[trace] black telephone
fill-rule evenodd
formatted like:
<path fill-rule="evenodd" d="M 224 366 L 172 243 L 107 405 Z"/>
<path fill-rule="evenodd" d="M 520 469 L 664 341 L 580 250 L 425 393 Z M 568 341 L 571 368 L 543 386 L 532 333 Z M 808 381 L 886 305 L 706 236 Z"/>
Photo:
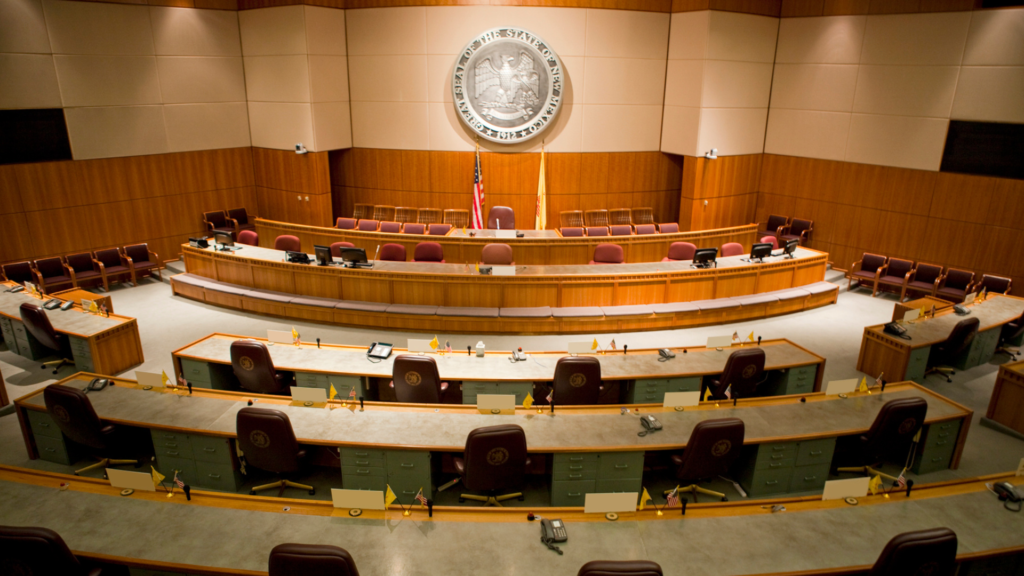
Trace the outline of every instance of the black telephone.
<path fill-rule="evenodd" d="M 638 433 L 638 436 L 645 436 L 647 435 L 663 429 L 663 424 L 652 415 L 648 414 L 640 416 L 640 421 L 645 430 Z"/>
<path fill-rule="evenodd" d="M 551 519 L 541 518 L 541 542 L 545 544 L 548 548 L 555 551 L 560 555 L 564 554 L 562 550 L 554 545 L 554 543 L 561 543 L 567 541 L 567 533 L 563 522 L 559 519 Z"/>
<path fill-rule="evenodd" d="M 388 358 L 392 351 L 393 345 L 389 343 L 376 342 L 371 344 L 367 352 L 367 356 L 370 358 L 374 358 L 383 360 Z"/>
<path fill-rule="evenodd" d="M 965 306 L 961 304 L 955 304 L 954 307 L 954 312 L 958 315 L 968 315 L 972 311 Z"/>
<path fill-rule="evenodd" d="M 309 255 L 303 252 L 286 251 L 286 261 L 291 263 L 304 264 L 310 264 L 311 262 Z"/>
<path fill-rule="evenodd" d="M 56 298 L 52 298 L 43 304 L 43 307 L 48 310 L 53 310 L 58 308 L 62 303 L 60 299 Z"/>
<path fill-rule="evenodd" d="M 91 391 L 101 391 L 111 384 L 111 381 L 108 379 L 99 378 L 95 378 L 88 384 L 84 391 L 85 394 L 87 394 Z"/>
<path fill-rule="evenodd" d="M 895 336 L 901 338 L 910 340 L 910 336 L 906 335 L 907 329 L 903 326 L 897 322 L 889 322 L 884 325 L 883 331 L 887 334 Z"/>
<path fill-rule="evenodd" d="M 997 495 L 1000 501 L 1004 501 L 1004 507 L 1009 510 L 1019 512 L 1021 509 L 1021 497 L 1010 483 L 1006 482 L 1001 482 L 993 484 L 993 490 Z M 1016 503 L 1017 507 L 1012 509 L 1009 505 L 1011 503 Z"/>

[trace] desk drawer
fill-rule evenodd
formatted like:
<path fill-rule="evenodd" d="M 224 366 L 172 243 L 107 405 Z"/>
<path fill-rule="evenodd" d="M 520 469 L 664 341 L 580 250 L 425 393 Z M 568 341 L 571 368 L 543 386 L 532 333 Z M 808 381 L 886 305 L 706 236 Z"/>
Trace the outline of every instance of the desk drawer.
<path fill-rule="evenodd" d="M 599 455 L 599 460 L 598 479 L 617 479 L 638 478 L 642 477 L 644 461 L 644 452 L 620 452 L 618 453 L 603 453 Z"/>
<path fill-rule="evenodd" d="M 173 442 L 167 442 L 159 446 L 154 446 L 155 454 L 158 459 L 164 457 L 194 460 L 194 454 L 190 444 L 186 443 L 180 446 Z"/>
<path fill-rule="evenodd" d="M 798 467 L 814 465 L 830 464 L 833 456 L 836 440 L 835 438 L 827 438 L 823 439 L 803 441 L 799 443 L 795 465 Z"/>
<path fill-rule="evenodd" d="M 556 481 L 552 482 L 551 498 L 551 505 L 555 507 L 583 507 L 585 504 L 585 494 L 596 492 L 596 482 L 593 480 L 584 480 L 582 481 Z"/>
<path fill-rule="evenodd" d="M 212 387 L 212 380 L 209 363 L 197 361 L 189 359 L 180 358 L 182 373 L 185 379 L 194 385 L 208 388 Z"/>
<path fill-rule="evenodd" d="M 430 452 L 406 451 L 393 450 L 395 451 L 388 451 L 386 456 L 387 470 L 389 476 L 393 474 L 400 474 L 417 473 L 425 470 L 430 471 Z"/>
<path fill-rule="evenodd" d="M 76 356 L 79 355 L 91 357 L 92 354 L 91 347 L 88 340 L 71 336 L 69 336 L 69 344 L 72 351 Z"/>
<path fill-rule="evenodd" d="M 907 367 L 903 379 L 908 380 L 912 380 L 918 383 L 924 383 L 924 375 L 926 371 L 927 363 L 930 353 L 931 346 L 923 346 L 911 350 L 909 355 Z M 894 380 L 901 379 L 894 376 Z"/>
<path fill-rule="evenodd" d="M 377 460 L 384 461 L 386 457 L 386 451 L 382 450 L 377 450 L 357 448 L 344 447 L 340 449 L 342 458 L 353 458 L 364 459 L 368 458 Z"/>
<path fill-rule="evenodd" d="M 383 470 L 386 466 L 385 458 L 381 457 L 380 458 L 362 457 L 360 458 L 354 457 L 342 456 L 342 466 L 369 467 L 377 467 Z"/>
<path fill-rule="evenodd" d="M 762 444 L 758 447 L 757 456 L 755 462 L 755 469 L 766 469 L 777 468 L 777 466 L 770 466 L 771 463 L 776 463 L 789 460 L 794 460 L 788 465 L 792 466 L 797 455 L 797 443 L 794 442 L 790 443 Z"/>
<path fill-rule="evenodd" d="M 923 444 L 925 451 L 936 448 L 947 447 L 951 444 L 955 445 L 961 424 L 961 420 L 954 420 L 928 425 L 924 435 L 925 437 Z"/>
<path fill-rule="evenodd" d="M 808 466 L 798 466 L 793 471 L 788 490 L 790 492 L 796 492 L 815 491 L 822 490 L 828 478 L 830 463 Z"/>
<path fill-rule="evenodd" d="M 67 465 L 72 464 L 69 452 L 63 438 L 55 438 L 47 436 L 36 435 L 35 440 L 39 455 L 42 460 Z"/>
<path fill-rule="evenodd" d="M 215 464 L 221 464 L 229 466 L 233 466 L 233 456 L 229 439 L 206 436 L 190 436 L 194 457 L 197 462 L 203 462 Z"/>
<path fill-rule="evenodd" d="M 589 480 L 596 479 L 598 475 L 599 465 L 597 454 L 555 454 L 553 458 L 552 470 L 553 476 L 553 480 L 560 481 L 568 481 Z"/>
<path fill-rule="evenodd" d="M 165 483 L 170 484 L 173 480 L 175 470 L 179 471 L 178 477 L 182 482 L 191 486 L 198 485 L 195 461 L 190 458 L 183 458 L 164 456 L 157 454 L 156 469 L 166 477 Z"/>
<path fill-rule="evenodd" d="M 385 476 L 343 476 L 342 480 L 344 489 L 355 490 L 366 490 L 385 491 L 387 486 L 387 481 Z"/>
<path fill-rule="evenodd" d="M 152 439 L 154 447 L 158 449 L 162 447 L 175 448 L 182 448 L 187 447 L 191 450 L 191 442 L 190 438 L 187 434 L 175 432 L 154 429 L 150 429 Z"/>
<path fill-rule="evenodd" d="M 533 390 L 533 386 L 532 382 L 505 382 L 497 384 L 497 394 L 510 394 L 515 396 L 517 405 L 521 405 L 528 394 L 531 394 Z"/>
<path fill-rule="evenodd" d="M 686 378 L 672 378 L 668 380 L 668 384 L 666 392 L 687 392 L 700 391 L 702 380 L 700 377 L 688 377 Z"/>
<path fill-rule="evenodd" d="M 209 488 L 231 492 L 237 491 L 240 483 L 239 475 L 233 468 L 230 463 L 222 464 L 200 461 L 196 461 L 195 466 L 198 485 L 205 488 Z"/>
<path fill-rule="evenodd" d="M 387 473 L 383 467 L 365 466 L 350 466 L 342 465 L 341 470 L 343 477 L 355 477 L 378 476 L 384 477 Z"/>
<path fill-rule="evenodd" d="M 599 479 L 596 481 L 595 492 L 600 493 L 615 493 L 634 492 L 638 493 L 638 498 L 642 489 L 641 484 L 641 478 L 636 478 L 615 480 Z"/>
<path fill-rule="evenodd" d="M 758 470 L 754 472 L 747 490 L 750 496 L 755 497 L 774 494 L 785 493 L 789 488 L 790 480 L 794 472 L 794 468 L 785 468 L 777 470 Z"/>
<path fill-rule="evenodd" d="M 63 439 L 62 433 L 50 415 L 46 412 L 41 412 L 26 410 L 28 416 L 29 424 L 34 436 L 44 436 L 52 438 Z"/>

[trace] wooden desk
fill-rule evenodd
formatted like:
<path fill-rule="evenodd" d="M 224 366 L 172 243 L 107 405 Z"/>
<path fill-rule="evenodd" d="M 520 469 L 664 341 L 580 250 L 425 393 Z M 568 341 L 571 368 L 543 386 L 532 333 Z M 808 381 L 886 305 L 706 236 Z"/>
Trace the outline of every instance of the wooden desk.
<path fill-rule="evenodd" d="M 892 321 L 902 320 L 906 312 L 912 310 L 920 310 L 923 306 L 930 313 L 932 307 L 935 307 L 936 312 L 940 312 L 953 307 L 953 303 L 948 301 L 928 296 L 904 302 L 897 302 L 894 306 Z"/>
<path fill-rule="evenodd" d="M 51 296 L 66 300 L 72 300 L 81 306 L 82 300 L 91 300 L 96 302 L 97 306 L 105 305 L 109 313 L 113 314 L 114 310 L 112 304 L 112 298 L 108 295 L 101 295 L 79 288 L 73 288 L 53 293 Z"/>
<path fill-rule="evenodd" d="M 676 348 L 676 359 L 663 362 L 655 349 L 618 351 L 594 355 L 601 363 L 603 381 L 623 381 L 622 403 L 662 404 L 666 392 L 700 391 L 703 377 L 722 373 L 731 350 L 754 346 L 749 344 L 720 351 L 700 347 Z M 394 359 L 406 350 L 397 347 L 390 358 L 377 362 L 369 362 L 364 347 L 306 343 L 299 347 L 279 344 L 267 346 L 276 369 L 295 372 L 298 386 L 328 389 L 333 385 L 342 399 L 357 387 L 357 396 L 373 399 L 379 398 L 371 379 L 377 379 L 385 388 L 391 379 Z M 531 352 L 526 362 L 509 363 L 510 352 L 488 351 L 483 358 L 463 352 L 446 355 L 428 354 L 436 360 L 441 379 L 462 383 L 462 403 L 475 405 L 477 394 L 515 394 L 520 405 L 528 392 L 539 401 L 543 396 L 533 391 L 534 383 L 552 382 L 557 361 L 567 352 Z M 820 390 L 825 359 L 787 340 L 763 340 L 768 378 L 761 388 L 763 396 L 805 394 Z M 244 336 L 213 334 L 173 352 L 176 371 L 197 387 L 227 390 L 239 390 L 231 368 L 230 344 Z M 266 343 L 265 338 L 251 338 Z M 450 397 L 457 397 L 450 388 Z"/>
<path fill-rule="evenodd" d="M 857 369 L 868 374 L 877 375 L 883 373 L 886 380 L 893 381 L 910 380 L 923 383 L 931 345 L 946 340 L 956 323 L 968 317 L 976 317 L 980 320 L 979 332 L 968 350 L 953 365 L 959 369 L 967 369 L 988 361 L 995 351 L 1002 325 L 1019 317 L 1024 313 L 1024 299 L 1012 296 L 992 295 L 984 301 L 970 306 L 972 312 L 970 316 L 957 316 L 951 308 L 939 313 L 933 318 L 919 319 L 906 326 L 910 340 L 898 338 L 884 333 L 882 325 L 865 327 L 858 362 Z"/>
<path fill-rule="evenodd" d="M 77 304 L 69 311 L 45 310 L 56 330 L 68 336 L 75 365 L 79 370 L 115 374 L 142 363 L 144 358 L 136 319 L 112 314 L 107 317 L 86 312 Z M 58 354 L 42 346 L 25 328 L 22 322 L 19 308 L 24 301 L 42 305 L 50 296 L 39 299 L 24 292 L 13 294 L 0 291 L 0 327 L 11 351 L 32 360 L 53 356 Z M 4 290 L 15 284 L 11 282 L 0 283 Z"/>
<path fill-rule="evenodd" d="M 442 244 L 447 262 L 479 262 L 483 245 L 498 242 L 509 244 L 513 248 L 514 260 L 518 265 L 559 265 L 586 264 L 591 260 L 596 245 L 604 243 L 615 243 L 623 246 L 626 263 L 658 262 L 667 255 L 669 245 L 674 242 L 690 242 L 701 248 L 720 248 L 724 243 L 735 242 L 742 244 L 748 252 L 756 238 L 758 224 L 699 231 L 635 236 L 562 238 L 553 230 L 523 230 L 524 238 L 496 239 L 492 230 L 477 231 L 475 237 L 471 237 L 460 229 L 452 229 L 447 236 L 435 236 L 365 232 L 287 223 L 257 218 L 255 222 L 261 248 L 272 248 L 277 235 L 291 235 L 299 237 L 303 251 L 313 253 L 313 245 L 328 245 L 337 242 L 348 242 L 365 249 L 370 259 L 378 246 L 388 243 L 404 245 L 410 260 L 416 244 L 425 240 Z"/>
<path fill-rule="evenodd" d="M 982 421 L 983 425 L 989 425 L 986 419 L 999 425 L 993 427 L 997 429 L 1004 428 L 1010 430 L 1018 437 L 1024 439 L 1024 360 L 1001 365 L 986 414 Z"/>

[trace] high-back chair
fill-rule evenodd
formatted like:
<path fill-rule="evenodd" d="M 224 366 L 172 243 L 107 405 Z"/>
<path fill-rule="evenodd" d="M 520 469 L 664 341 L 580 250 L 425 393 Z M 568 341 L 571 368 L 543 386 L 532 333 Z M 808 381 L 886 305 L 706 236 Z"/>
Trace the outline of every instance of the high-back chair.
<path fill-rule="evenodd" d="M 744 254 L 744 249 L 742 244 L 734 242 L 730 242 L 722 245 L 721 250 L 721 256 L 725 257 L 732 256 L 739 256 Z"/>
<path fill-rule="evenodd" d="M 235 228 L 233 224 L 228 222 L 226 213 L 222 210 L 217 210 L 203 213 L 203 221 L 207 228 L 207 232 L 212 235 L 217 232 L 229 234 L 234 238 Z"/>
<path fill-rule="evenodd" d="M 57 353 L 62 356 L 57 360 L 42 363 L 42 369 L 52 366 L 54 375 L 58 374 L 59 369 L 65 365 L 75 363 L 67 357 L 72 355 L 70 351 L 68 336 L 55 330 L 45 310 L 41 305 L 30 302 L 22 302 L 19 307 L 19 311 L 23 326 L 42 346 Z"/>
<path fill-rule="evenodd" d="M 811 241 L 813 232 L 813 221 L 809 220 L 799 219 L 794 218 L 779 238 L 780 242 L 787 242 L 795 239 L 800 241 L 800 245 L 805 246 Z"/>
<path fill-rule="evenodd" d="M 867 433 L 860 435 L 839 437 L 832 464 L 836 472 L 848 472 L 873 475 L 878 471 L 874 469 L 888 458 L 893 458 L 903 465 L 916 435 L 923 425 L 927 414 L 928 403 L 922 398 L 917 396 L 890 400 L 882 406 Z M 892 476 L 882 475 L 893 480 Z"/>
<path fill-rule="evenodd" d="M 423 224 L 437 224 L 442 223 L 442 212 L 440 209 L 432 208 L 419 208 L 416 222 Z"/>
<path fill-rule="evenodd" d="M 126 276 L 130 276 L 131 272 L 125 261 L 123 256 L 117 248 L 110 248 L 108 249 L 98 250 L 94 252 L 94 259 L 99 267 L 104 286 L 104 290 L 109 290 L 109 284 L 113 281 L 120 281 Z"/>
<path fill-rule="evenodd" d="M 101 281 L 102 279 L 98 265 L 93 259 L 92 254 L 87 252 L 66 255 L 66 259 L 67 273 L 71 276 L 74 286 L 81 286 L 86 283 L 92 281 Z"/>
<path fill-rule="evenodd" d="M 789 219 L 787 216 L 777 215 L 774 214 L 769 216 L 767 223 L 764 228 L 757 233 L 761 236 L 767 236 L 778 237 L 782 235 L 789 223 Z"/>
<path fill-rule="evenodd" d="M 560 218 L 560 227 L 565 228 L 580 228 L 584 227 L 584 219 L 583 212 L 579 210 L 573 210 L 571 211 L 563 211 L 559 213 Z"/>
<path fill-rule="evenodd" d="M 765 380 L 765 351 L 760 348 L 744 348 L 735 351 L 730 354 L 720 377 L 711 381 L 709 385 L 713 398 L 717 400 L 747 398 L 754 395 L 757 387 Z"/>
<path fill-rule="evenodd" d="M 622 225 L 633 225 L 631 214 L 631 210 L 627 208 L 616 208 L 608 211 L 609 219 L 609 223 L 611 226 Z"/>
<path fill-rule="evenodd" d="M 250 222 L 250 218 L 245 207 L 228 209 L 228 222 L 234 226 L 236 234 L 244 230 L 251 230 L 255 231 L 255 224 Z"/>
<path fill-rule="evenodd" d="M 621 246 L 614 244 L 598 244 L 595 248 L 593 258 L 589 264 L 594 265 L 619 264 L 624 263 L 624 252 Z"/>
<path fill-rule="evenodd" d="M 248 391 L 261 394 L 279 394 L 290 395 L 290 387 L 295 384 L 295 376 L 293 372 L 276 371 L 268 348 L 264 343 L 253 340 L 235 340 L 230 346 L 230 355 L 232 368 L 241 388 Z"/>
<path fill-rule="evenodd" d="M 898 287 L 900 291 L 900 301 L 902 302 L 906 294 L 907 289 L 914 267 L 914 261 L 896 258 L 890 258 L 884 274 L 879 277 L 878 283 L 885 286 Z"/>
<path fill-rule="evenodd" d="M 236 413 L 236 426 L 237 442 L 240 450 L 244 455 L 248 466 L 273 473 L 279 476 L 295 474 L 301 470 L 302 464 L 306 457 L 306 450 L 300 448 L 288 415 L 279 410 L 253 407 L 244 407 Z M 254 487 L 250 491 L 250 496 L 264 490 L 291 488 L 307 490 L 310 495 L 315 495 L 315 490 L 312 486 L 300 484 L 283 478 L 275 482 Z"/>
<path fill-rule="evenodd" d="M 1010 278 L 996 276 L 992 275 L 984 274 L 981 280 L 974 285 L 973 291 L 977 293 L 983 290 L 990 294 L 1010 294 L 1012 287 L 1012 279 Z"/>
<path fill-rule="evenodd" d="M 684 483 L 714 478 L 728 474 L 731 467 L 741 454 L 745 432 L 744 422 L 737 418 L 722 418 L 700 421 L 692 430 L 685 450 L 682 455 L 673 455 L 672 460 L 675 467 L 676 478 Z M 679 489 L 679 493 L 690 492 L 697 502 L 697 493 L 720 498 L 723 502 L 728 500 L 725 494 L 709 490 L 693 483 Z"/>
<path fill-rule="evenodd" d="M 400 223 L 408 223 L 417 221 L 418 208 L 410 207 L 396 207 L 394 220 Z"/>
<path fill-rule="evenodd" d="M 867 575 L 870 576 L 911 575 L 919 576 L 951 576 L 956 573 L 956 557 L 958 542 L 956 534 L 948 528 L 941 527 L 898 534 L 889 541 Z"/>
<path fill-rule="evenodd" d="M 341 248 L 353 248 L 354 244 L 347 242 L 335 242 L 330 245 L 330 251 L 333 258 L 341 258 Z"/>
<path fill-rule="evenodd" d="M 957 360 L 971 345 L 979 330 L 980 322 L 977 317 L 962 319 L 954 326 L 946 340 L 932 345 L 930 349 L 925 376 L 936 373 L 945 375 L 948 382 L 952 382 L 950 375 L 955 375 L 955 369 L 951 367 Z"/>
<path fill-rule="evenodd" d="M 601 389 L 601 365 L 597 358 L 591 356 L 569 357 L 559 357 L 556 365 L 553 380 L 553 402 L 559 405 L 597 405 Z"/>
<path fill-rule="evenodd" d="M 848 291 L 852 290 L 852 282 L 858 281 L 858 286 L 868 284 L 872 287 L 872 296 L 877 295 L 878 282 L 879 278 L 885 273 L 887 258 L 886 256 L 864 252 L 861 260 L 853 263 L 848 270 L 846 274 L 848 281 Z"/>
<path fill-rule="evenodd" d="M 667 256 L 662 260 L 663 262 L 692 260 L 697 247 L 693 244 L 688 242 L 673 242 L 669 247 Z"/>
<path fill-rule="evenodd" d="M 431 357 L 406 354 L 396 356 L 393 365 L 393 375 L 390 387 L 394 389 L 398 402 L 437 404 L 442 403 L 442 399 L 449 386 L 447 382 L 442 382 L 438 372 L 436 361 Z"/>
<path fill-rule="evenodd" d="M 412 262 L 424 262 L 445 263 L 443 251 L 443 247 L 438 242 L 420 242 L 415 246 Z"/>
<path fill-rule="evenodd" d="M 957 302 L 963 301 L 967 293 L 971 291 L 974 282 L 975 272 L 965 270 L 950 268 L 940 280 L 936 290 L 936 296 L 940 298 Z"/>
<path fill-rule="evenodd" d="M 354 560 L 349 552 L 337 546 L 312 544 L 284 543 L 276 546 L 271 550 L 268 563 L 269 572 L 268 576 L 359 576 Z"/>
<path fill-rule="evenodd" d="M 104 573 L 101 568 L 87 570 L 74 555 L 60 536 L 54 531 L 44 527 L 10 526 L 0 526 L 0 570 L 11 576 L 53 575 L 68 576 L 100 576 Z"/>
<path fill-rule="evenodd" d="M 43 293 L 48 293 L 52 290 L 59 287 L 73 285 L 72 278 L 66 269 L 62 257 L 53 257 L 34 261 L 34 271 L 36 278 L 36 282 Z"/>
<path fill-rule="evenodd" d="M 492 243 L 484 246 L 481 253 L 481 263 L 493 265 L 514 265 L 513 254 L 513 248 L 507 244 L 499 243 Z"/>
<path fill-rule="evenodd" d="M 372 204 L 360 203 L 354 204 L 353 218 L 357 220 L 368 219 L 372 219 L 373 217 L 374 206 Z"/>
<path fill-rule="evenodd" d="M 476 492 L 485 492 L 486 496 L 462 493 L 459 501 L 472 500 L 482 502 L 486 505 L 501 506 L 500 502 L 514 498 L 524 499 L 523 494 L 518 491 L 524 485 L 528 463 L 526 436 L 524 430 L 514 423 L 473 429 L 468 435 L 463 456 L 454 458 L 453 463 L 465 489 Z M 512 489 L 512 493 L 498 494 Z"/>
<path fill-rule="evenodd" d="M 515 214 L 512 208 L 504 206 L 492 206 L 489 210 L 487 221 L 487 229 L 516 230 Z"/>
<path fill-rule="evenodd" d="M 917 292 L 929 295 L 934 296 L 943 273 L 943 267 L 941 266 L 922 262 L 918 262 L 915 267 L 911 272 L 907 285 L 907 292 L 911 294 Z"/>
<path fill-rule="evenodd" d="M 123 465 L 139 465 L 139 459 L 117 459 L 113 456 L 124 456 L 131 448 L 123 428 L 101 421 L 96 412 L 88 396 L 82 391 L 67 385 L 51 384 L 44 389 L 43 396 L 47 411 L 61 432 L 71 440 L 87 449 L 99 462 L 75 471 L 75 475 L 94 469 Z"/>
<path fill-rule="evenodd" d="M 137 286 L 139 277 L 156 274 L 162 282 L 162 263 L 159 259 L 158 254 L 149 250 L 146 243 L 124 246 L 124 252 L 125 260 L 130 271 L 133 284 Z"/>
<path fill-rule="evenodd" d="M 609 226 L 609 218 L 608 211 L 604 209 L 600 209 L 598 210 L 591 210 L 584 213 L 586 225 L 589 226 Z"/>

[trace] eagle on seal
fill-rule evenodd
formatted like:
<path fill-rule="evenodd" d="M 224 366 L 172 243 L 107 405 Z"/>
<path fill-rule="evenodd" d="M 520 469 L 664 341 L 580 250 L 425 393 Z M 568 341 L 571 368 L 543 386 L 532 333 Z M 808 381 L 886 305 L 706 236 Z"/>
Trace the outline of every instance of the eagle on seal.
<path fill-rule="evenodd" d="M 518 62 L 515 66 L 511 65 L 516 59 L 508 55 L 501 55 L 502 66 L 497 70 L 489 58 L 477 64 L 475 75 L 475 97 L 478 98 L 491 87 L 497 87 L 498 89 L 492 104 L 497 107 L 506 108 L 520 108 L 516 101 L 519 90 L 523 92 L 527 102 L 534 103 L 539 100 L 539 87 L 540 75 L 535 71 L 533 58 L 525 52 L 520 52 Z"/>

